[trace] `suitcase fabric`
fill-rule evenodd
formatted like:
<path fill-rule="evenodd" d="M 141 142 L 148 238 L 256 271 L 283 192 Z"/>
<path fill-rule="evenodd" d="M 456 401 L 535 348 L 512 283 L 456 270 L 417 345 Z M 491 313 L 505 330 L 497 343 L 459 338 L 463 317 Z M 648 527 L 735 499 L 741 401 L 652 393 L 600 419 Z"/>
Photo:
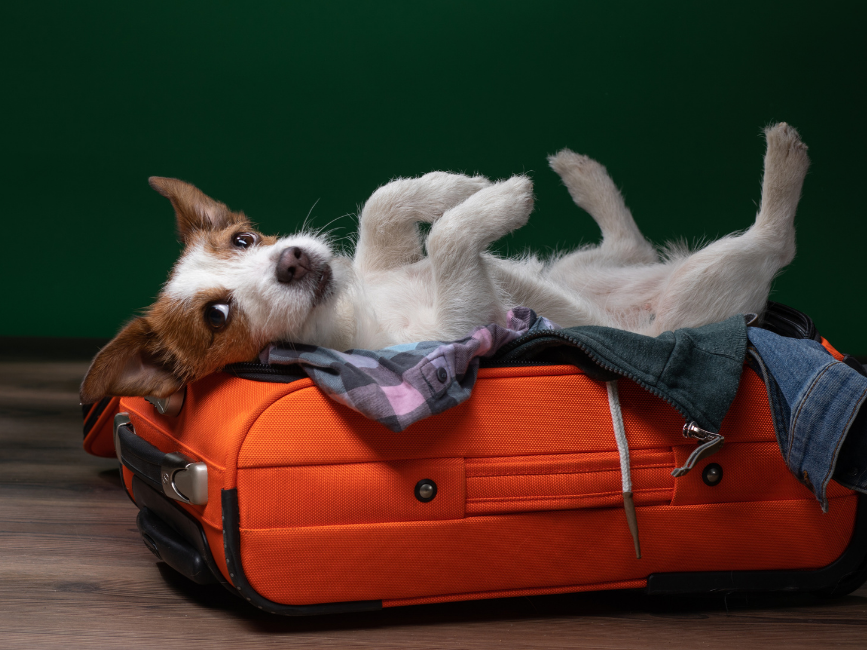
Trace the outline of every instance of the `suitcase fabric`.
<path fill-rule="evenodd" d="M 777 445 L 764 383 L 745 367 L 737 397 L 722 425 L 723 448 L 677 480 L 671 474 L 696 449 L 696 442 L 682 437 L 683 417 L 669 404 L 626 379 L 618 381 L 643 556 L 637 560 L 623 508 L 620 464 L 605 383 L 593 380 L 571 365 L 521 365 L 481 368 L 471 400 L 397 434 L 326 398 L 307 378 L 263 368 L 259 382 L 221 372 L 189 385 L 179 415 L 162 415 L 143 398 L 124 398 L 89 412 L 91 427 L 84 446 L 93 453 L 115 454 L 105 440 L 117 412 L 129 413 L 117 430 L 124 485 L 140 509 L 138 526 L 154 554 L 198 582 L 219 581 L 262 609 L 283 614 L 309 614 L 457 600 L 639 587 L 653 593 L 796 589 L 842 593 L 857 588 L 867 572 L 867 510 L 857 494 L 834 483 L 829 486 L 830 511 L 824 515 L 812 494 L 789 473 Z M 184 503 L 165 497 L 166 469 L 192 461 L 207 467 L 207 504 Z"/>

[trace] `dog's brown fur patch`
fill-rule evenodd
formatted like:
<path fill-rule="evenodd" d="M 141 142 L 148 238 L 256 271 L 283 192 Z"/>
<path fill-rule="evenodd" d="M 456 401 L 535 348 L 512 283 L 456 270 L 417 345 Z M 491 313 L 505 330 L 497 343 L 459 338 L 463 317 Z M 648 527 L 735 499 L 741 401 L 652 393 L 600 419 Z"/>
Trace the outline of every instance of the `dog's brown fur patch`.
<path fill-rule="evenodd" d="M 149 395 L 167 397 L 191 380 L 219 370 L 224 364 L 254 359 L 266 342 L 255 339 L 243 314 L 233 308 L 231 295 L 222 288 L 198 292 L 192 299 L 183 300 L 163 295 L 149 308 L 144 316 L 134 319 L 95 357 L 81 387 L 81 403 L 95 402 L 107 395 Z M 226 260 L 241 252 L 232 242 L 238 233 L 252 233 L 258 238 L 254 246 L 273 245 L 278 239 L 258 233 L 243 212 L 233 212 L 224 204 L 209 197 L 192 185 L 175 179 L 153 177 L 148 180 L 152 187 L 170 200 L 175 210 L 178 234 L 185 244 L 185 252 L 200 244 L 214 257 Z M 229 304 L 229 318 L 223 330 L 215 331 L 206 323 L 205 308 L 214 301 Z"/>

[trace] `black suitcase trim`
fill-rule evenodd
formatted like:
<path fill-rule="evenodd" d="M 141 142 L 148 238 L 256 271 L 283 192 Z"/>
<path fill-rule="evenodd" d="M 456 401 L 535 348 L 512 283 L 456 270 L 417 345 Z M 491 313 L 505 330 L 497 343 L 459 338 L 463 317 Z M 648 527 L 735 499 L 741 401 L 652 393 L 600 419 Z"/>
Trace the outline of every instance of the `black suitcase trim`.
<path fill-rule="evenodd" d="M 358 612 L 378 611 L 382 609 L 382 600 L 357 601 L 301 606 L 284 605 L 265 598 L 258 593 L 249 583 L 244 572 L 240 556 L 240 527 L 237 488 L 221 490 L 224 542 L 227 564 L 231 578 L 241 595 L 254 606 L 270 613 L 288 616 L 303 616 Z"/>
<path fill-rule="evenodd" d="M 81 405 L 84 420 L 83 425 L 83 437 L 86 438 L 99 418 L 111 402 L 113 398 L 112 396 L 107 396 L 95 404 Z"/>
<path fill-rule="evenodd" d="M 827 566 L 811 570 L 728 571 L 714 572 L 694 572 L 650 574 L 643 592 L 654 595 L 700 593 L 771 592 L 811 592 L 826 596 L 841 596 L 850 593 L 861 586 L 867 579 L 867 495 L 859 494 L 852 536 L 848 545 L 841 556 Z"/>

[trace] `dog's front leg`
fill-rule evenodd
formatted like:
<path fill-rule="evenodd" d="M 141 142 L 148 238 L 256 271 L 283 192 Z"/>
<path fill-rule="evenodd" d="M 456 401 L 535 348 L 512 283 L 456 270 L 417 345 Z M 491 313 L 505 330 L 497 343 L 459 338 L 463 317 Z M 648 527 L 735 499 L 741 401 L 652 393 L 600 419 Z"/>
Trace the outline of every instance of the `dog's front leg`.
<path fill-rule="evenodd" d="M 561 258 L 550 269 L 569 285 L 570 273 L 575 273 L 587 266 L 619 266 L 654 263 L 659 260 L 654 248 L 640 232 L 622 196 L 604 166 L 589 157 L 564 149 L 548 159 L 551 167 L 560 177 L 577 206 L 588 212 L 600 228 L 603 240 L 598 246 L 583 248 Z"/>
<path fill-rule="evenodd" d="M 354 266 L 360 274 L 390 270 L 414 263 L 423 258 L 418 222 L 434 223 L 449 209 L 459 204 L 475 193 L 491 184 L 489 180 L 481 176 L 471 177 L 443 172 L 431 172 L 419 178 L 395 180 L 381 187 L 373 193 L 366 203 L 362 211 L 359 224 L 359 237 L 354 260 Z"/>
<path fill-rule="evenodd" d="M 505 315 L 504 304 L 481 256 L 489 244 L 526 223 L 533 206 L 532 182 L 527 177 L 517 176 L 481 190 L 459 205 L 447 211 L 433 226 L 427 241 L 427 250 L 433 273 L 437 329 L 447 338 L 453 339 L 465 335 L 475 326 L 493 322 L 503 323 Z"/>

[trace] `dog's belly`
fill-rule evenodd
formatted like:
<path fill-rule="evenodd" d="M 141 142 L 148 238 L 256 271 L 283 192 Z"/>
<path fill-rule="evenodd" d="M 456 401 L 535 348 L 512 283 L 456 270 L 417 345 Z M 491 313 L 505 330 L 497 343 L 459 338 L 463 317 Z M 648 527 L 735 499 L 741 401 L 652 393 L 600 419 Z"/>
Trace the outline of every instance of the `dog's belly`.
<path fill-rule="evenodd" d="M 673 270 L 671 265 L 660 263 L 628 267 L 598 267 L 588 268 L 567 278 L 552 274 L 551 280 L 559 284 L 570 293 L 582 296 L 595 304 L 612 318 L 634 325 L 639 324 L 634 321 L 635 316 L 642 320 L 646 317 L 643 313 L 651 313 L 655 310 L 661 290 Z"/>
<path fill-rule="evenodd" d="M 647 333 L 653 330 L 656 309 L 661 291 L 676 265 L 671 263 L 664 263 L 625 267 L 587 265 L 577 269 L 573 266 L 568 273 L 558 273 L 556 266 L 551 268 L 542 261 L 532 257 L 522 260 L 487 259 L 492 274 L 505 295 L 509 306 L 524 305 L 564 327 L 594 325 L 616 327 L 640 333 Z"/>
<path fill-rule="evenodd" d="M 436 340 L 441 337 L 439 333 L 441 325 L 436 311 L 436 292 L 430 263 L 426 259 L 395 271 L 380 273 L 368 278 L 365 284 L 365 296 L 368 308 L 373 312 L 378 331 L 372 334 L 378 347 L 424 340 Z"/>

